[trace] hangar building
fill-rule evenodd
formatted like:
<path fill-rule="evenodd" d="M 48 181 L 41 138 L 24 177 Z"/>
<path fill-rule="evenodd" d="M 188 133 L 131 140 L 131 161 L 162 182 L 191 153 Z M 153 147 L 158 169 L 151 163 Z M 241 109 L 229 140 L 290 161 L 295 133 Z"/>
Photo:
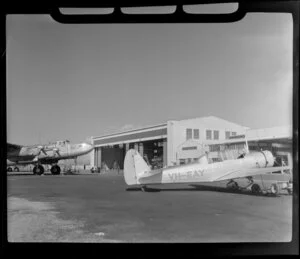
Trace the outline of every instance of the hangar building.
<path fill-rule="evenodd" d="M 293 150 L 292 126 L 281 126 L 277 127 L 258 129 L 250 129 L 246 130 L 245 134 L 230 137 L 230 138 L 217 144 L 209 146 L 211 156 L 219 160 L 223 160 L 236 158 L 242 151 L 247 145 L 250 151 L 253 150 L 268 150 L 272 152 L 275 157 L 277 165 L 287 165 L 292 166 L 293 162 L 292 154 Z"/>
<path fill-rule="evenodd" d="M 208 146 L 230 139 L 230 137 L 244 135 L 249 128 L 237 124 L 214 116 L 203 117 L 183 120 L 172 120 L 165 123 L 103 136 L 95 137 L 91 137 L 95 148 L 91 153 L 91 166 L 111 169 L 116 166 L 122 169 L 125 155 L 127 151 L 131 148 L 137 149 L 145 159 L 153 168 L 157 168 L 179 164 L 189 163 L 201 156 Z M 212 160 L 217 160 L 219 157 L 211 157 Z"/>

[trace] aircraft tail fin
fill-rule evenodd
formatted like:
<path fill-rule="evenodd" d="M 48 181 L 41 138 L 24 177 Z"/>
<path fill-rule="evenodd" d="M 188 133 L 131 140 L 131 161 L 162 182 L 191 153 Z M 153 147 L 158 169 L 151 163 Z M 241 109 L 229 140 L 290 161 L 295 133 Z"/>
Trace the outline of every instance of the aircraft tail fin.
<path fill-rule="evenodd" d="M 140 175 L 151 170 L 145 161 L 139 153 L 134 149 L 130 149 L 126 154 L 124 162 L 124 175 L 125 181 L 127 185 L 131 185 L 138 184 L 137 180 L 139 176 Z"/>

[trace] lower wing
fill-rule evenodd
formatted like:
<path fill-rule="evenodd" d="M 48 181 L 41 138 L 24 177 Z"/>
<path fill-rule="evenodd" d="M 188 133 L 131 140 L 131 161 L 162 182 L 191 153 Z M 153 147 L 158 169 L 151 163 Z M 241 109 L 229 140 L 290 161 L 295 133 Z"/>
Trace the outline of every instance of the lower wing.
<path fill-rule="evenodd" d="M 273 172 L 279 171 L 292 169 L 291 167 L 287 166 L 285 167 L 277 167 L 259 168 L 255 168 L 239 170 L 228 172 L 223 175 L 223 176 L 213 179 L 213 181 L 218 181 L 229 180 L 239 178 L 243 178 L 251 176 L 266 174 Z"/>

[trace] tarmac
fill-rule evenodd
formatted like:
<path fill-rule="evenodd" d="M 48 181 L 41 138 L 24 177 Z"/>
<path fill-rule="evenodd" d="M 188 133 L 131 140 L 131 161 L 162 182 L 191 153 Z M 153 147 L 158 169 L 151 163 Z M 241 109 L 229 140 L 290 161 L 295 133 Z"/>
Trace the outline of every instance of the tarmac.
<path fill-rule="evenodd" d="M 7 207 L 8 211 L 7 224 L 9 242 L 90 242 L 94 243 L 113 242 L 161 242 L 166 243 L 187 242 L 191 243 L 224 242 L 290 242 L 292 238 L 292 196 L 282 192 L 278 197 L 259 195 L 254 195 L 249 192 L 235 192 L 229 191 L 219 184 L 200 185 L 196 187 L 185 184 L 167 185 L 158 185 L 151 187 L 150 192 L 143 192 L 138 188 L 127 189 L 122 173 L 93 174 L 86 172 L 79 174 L 55 176 L 51 175 L 35 176 L 28 173 L 8 174 L 7 181 Z"/>

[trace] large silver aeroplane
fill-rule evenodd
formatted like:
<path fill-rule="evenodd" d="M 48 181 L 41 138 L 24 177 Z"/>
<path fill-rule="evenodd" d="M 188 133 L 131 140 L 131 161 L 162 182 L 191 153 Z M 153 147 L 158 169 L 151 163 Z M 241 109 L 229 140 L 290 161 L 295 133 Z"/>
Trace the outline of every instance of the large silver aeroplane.
<path fill-rule="evenodd" d="M 196 163 L 169 167 L 160 169 L 152 170 L 138 152 L 131 148 L 126 154 L 124 162 L 124 177 L 127 185 L 140 185 L 142 190 L 146 191 L 148 185 L 155 184 L 186 183 L 200 183 L 209 182 L 228 181 L 227 186 L 236 189 L 238 188 L 238 184 L 234 180 L 238 178 L 248 178 L 252 186 L 251 188 L 253 192 L 259 192 L 259 186 L 253 182 L 252 176 L 261 175 L 283 170 L 288 170 L 292 168 L 288 167 L 282 167 L 280 166 L 274 167 L 274 163 L 275 159 L 270 151 L 259 151 L 247 152 L 241 155 L 236 159 L 221 161 L 223 162 L 208 163 L 207 154 L 201 156 Z M 272 185 L 272 193 L 278 193 L 278 186 Z"/>
<path fill-rule="evenodd" d="M 84 155 L 88 153 L 94 149 L 93 145 L 88 143 L 72 144 L 67 140 L 63 141 L 56 141 L 56 142 L 44 145 L 40 145 L 24 146 L 7 143 L 7 166 L 33 164 L 35 165 L 33 169 L 34 174 L 40 175 L 44 173 L 44 168 L 41 164 L 51 164 L 51 174 L 60 174 L 61 169 L 57 164 L 59 160 L 68 159 L 75 159 L 79 156 Z M 12 171 L 12 168 L 8 167 L 8 171 Z M 19 170 L 16 166 L 15 171 Z"/>

